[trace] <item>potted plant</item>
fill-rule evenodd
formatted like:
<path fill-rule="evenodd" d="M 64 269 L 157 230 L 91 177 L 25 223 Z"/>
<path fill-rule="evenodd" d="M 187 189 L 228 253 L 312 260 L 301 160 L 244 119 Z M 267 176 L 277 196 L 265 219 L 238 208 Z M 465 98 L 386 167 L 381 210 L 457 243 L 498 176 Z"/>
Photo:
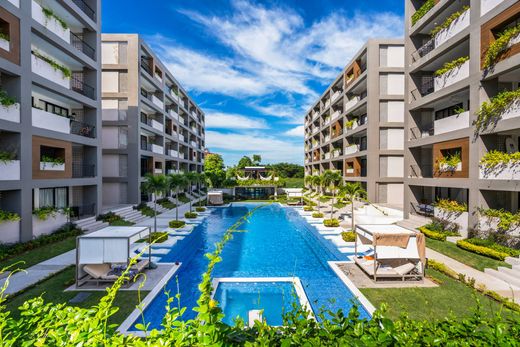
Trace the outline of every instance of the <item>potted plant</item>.
<path fill-rule="evenodd" d="M 355 118 L 350 119 L 352 120 L 346 121 L 345 126 L 347 130 L 352 130 L 357 128 L 358 126 L 358 120 L 359 119 Z"/>
<path fill-rule="evenodd" d="M 47 171 L 64 171 L 65 169 L 65 162 L 63 158 L 57 157 L 53 157 L 45 155 L 44 154 L 41 158 L 40 163 L 40 170 Z"/>
<path fill-rule="evenodd" d="M 438 159 L 438 167 L 440 172 L 448 172 L 461 171 L 462 169 L 462 163 L 461 156 L 460 152 L 456 152 L 452 154 L 449 154 Z"/>
<path fill-rule="evenodd" d="M 20 180 L 20 164 L 19 160 L 16 160 L 17 154 L 13 151 L 6 151 L 0 150 L 0 171 L 2 174 L 1 180 Z"/>

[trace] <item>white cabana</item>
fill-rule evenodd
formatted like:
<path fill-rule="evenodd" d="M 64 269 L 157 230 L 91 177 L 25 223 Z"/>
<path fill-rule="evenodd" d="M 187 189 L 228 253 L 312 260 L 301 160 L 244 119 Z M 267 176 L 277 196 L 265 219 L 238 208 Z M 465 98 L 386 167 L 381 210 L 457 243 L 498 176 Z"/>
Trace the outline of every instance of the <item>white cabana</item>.
<path fill-rule="evenodd" d="M 300 204 L 303 204 L 303 189 L 301 188 L 285 188 L 284 190 L 287 195 L 287 199 L 298 199 L 300 200 Z M 290 204 L 289 201 L 288 204 Z"/>
<path fill-rule="evenodd" d="M 137 241 L 143 239 L 147 239 L 150 235 L 150 227 L 120 227 L 112 226 L 101 229 L 95 232 L 77 237 L 76 244 L 76 285 L 89 274 L 83 269 L 86 266 L 109 265 L 116 264 L 127 265 L 132 257 L 131 250 L 131 245 Z M 150 257 L 150 248 L 147 255 Z"/>
<path fill-rule="evenodd" d="M 221 191 L 211 191 L 207 193 L 207 197 L 208 205 L 221 205 L 224 203 L 223 196 L 223 192 Z"/>
<path fill-rule="evenodd" d="M 372 224 L 370 225 L 356 225 L 355 255 L 354 260 L 359 267 L 375 280 L 379 278 L 400 278 L 403 280 L 406 278 L 423 278 L 425 265 L 425 244 L 424 235 L 407 229 L 394 224 L 380 225 Z M 374 253 L 367 255 L 358 255 L 358 245 L 371 245 Z"/>

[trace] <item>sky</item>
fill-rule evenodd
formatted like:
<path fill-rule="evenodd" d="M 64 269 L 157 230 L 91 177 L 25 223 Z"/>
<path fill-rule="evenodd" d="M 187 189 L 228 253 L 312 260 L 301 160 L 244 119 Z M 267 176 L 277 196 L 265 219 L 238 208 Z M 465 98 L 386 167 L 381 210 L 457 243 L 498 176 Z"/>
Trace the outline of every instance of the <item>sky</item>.
<path fill-rule="evenodd" d="M 263 163 L 288 162 L 302 164 L 304 159 L 303 140 L 303 116 L 355 54 L 368 38 L 394 38 L 403 36 L 404 0 L 319 0 L 314 1 L 184 0 L 104 0 L 103 4 L 102 32 L 107 33 L 137 33 L 141 35 L 190 95 L 206 113 L 206 147 L 211 151 L 222 155 L 227 166 L 235 164 L 243 155 L 261 154 Z"/>

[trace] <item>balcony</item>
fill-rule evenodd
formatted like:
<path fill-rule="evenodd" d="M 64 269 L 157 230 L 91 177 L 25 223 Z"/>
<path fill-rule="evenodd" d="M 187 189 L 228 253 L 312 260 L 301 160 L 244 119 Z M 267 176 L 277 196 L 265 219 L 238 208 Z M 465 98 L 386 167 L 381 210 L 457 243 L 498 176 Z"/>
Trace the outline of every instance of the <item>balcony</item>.
<path fill-rule="evenodd" d="M 179 114 L 175 111 L 173 109 L 169 109 L 168 114 L 172 117 L 177 119 L 179 116 Z"/>
<path fill-rule="evenodd" d="M 10 41 L 4 38 L 0 38 L 0 48 L 4 50 L 5 51 L 10 52 Z"/>
<path fill-rule="evenodd" d="M 332 113 L 331 118 L 331 120 L 335 120 L 336 119 L 341 115 L 341 111 L 340 110 L 336 110 L 336 111 Z"/>
<path fill-rule="evenodd" d="M 333 150 L 332 153 L 332 157 L 335 158 L 340 157 L 341 155 L 341 149 L 338 148 L 338 149 Z"/>
<path fill-rule="evenodd" d="M 314 112 L 312 116 L 312 120 L 314 120 L 319 116 L 319 112 Z"/>
<path fill-rule="evenodd" d="M 468 110 L 459 114 L 448 117 L 434 121 L 434 135 L 437 135 L 469 127 L 469 121 L 470 115 Z"/>
<path fill-rule="evenodd" d="M 95 177 L 97 176 L 96 167 L 94 164 L 90 164 L 74 163 L 73 161 L 72 168 L 72 177 L 75 178 L 90 178 Z"/>
<path fill-rule="evenodd" d="M 468 77 L 469 77 L 469 60 L 461 65 L 439 76 L 435 76 L 433 82 L 434 80 L 434 91 L 438 91 L 449 86 L 454 84 Z"/>
<path fill-rule="evenodd" d="M 94 10 L 83 0 L 72 0 L 72 2 L 76 4 L 88 17 L 94 21 L 96 20 L 96 14 Z"/>
<path fill-rule="evenodd" d="M 465 10 L 460 16 L 451 23 L 447 28 L 443 29 L 434 36 L 434 47 L 438 47 L 462 31 L 470 25 L 470 9 Z"/>
<path fill-rule="evenodd" d="M 353 130 L 357 128 L 359 125 L 358 120 L 356 119 L 352 119 L 351 121 L 347 121 L 345 125 L 345 131 Z"/>
<path fill-rule="evenodd" d="M 176 169 L 167 169 L 167 174 L 176 174 L 180 173 L 180 171 Z"/>
<path fill-rule="evenodd" d="M 506 0 L 481 0 L 481 16 L 485 15 L 487 13 L 497 6 L 501 3 L 505 1 Z"/>
<path fill-rule="evenodd" d="M 178 134 L 178 137 L 180 141 L 185 142 L 185 138 L 184 135 L 180 134 Z"/>
<path fill-rule="evenodd" d="M 154 171 L 155 174 L 162 174 L 163 172 L 164 171 L 160 168 L 155 168 Z"/>
<path fill-rule="evenodd" d="M 0 161 L 0 170 L 1 174 L 0 177 L 0 181 L 5 181 L 20 180 L 20 161 L 18 160 L 11 160 L 7 161 Z"/>
<path fill-rule="evenodd" d="M 346 147 L 345 148 L 344 154 L 347 155 L 355 154 L 356 153 L 360 151 L 360 146 L 358 144 L 354 144 Z"/>
<path fill-rule="evenodd" d="M 94 100 L 96 99 L 95 90 L 93 87 L 84 82 L 83 77 L 83 73 L 79 73 L 73 72 L 72 75 L 70 82 L 71 82 L 71 87 L 70 89 L 89 98 Z"/>
<path fill-rule="evenodd" d="M 164 102 L 155 95 L 152 94 L 150 99 L 152 102 L 153 103 L 161 109 L 165 108 L 164 107 Z"/>
<path fill-rule="evenodd" d="M 329 100 L 328 98 L 324 103 L 324 109 L 328 108 L 330 106 L 331 102 L 330 98 Z"/>
<path fill-rule="evenodd" d="M 11 122 L 20 123 L 20 104 L 16 103 L 10 106 L 1 106 L 0 104 L 0 119 L 3 120 L 9 121 Z"/>
<path fill-rule="evenodd" d="M 326 160 L 330 160 L 331 158 L 331 153 L 329 152 L 324 154 L 324 159 Z"/>
<path fill-rule="evenodd" d="M 342 91 L 338 90 L 334 92 L 331 97 L 332 102 L 333 102 L 338 99 L 341 94 L 341 92 Z"/>
<path fill-rule="evenodd" d="M 330 124 L 331 120 L 330 116 L 326 116 L 324 120 L 324 124 L 323 125 L 325 126 L 329 124 Z"/>
<path fill-rule="evenodd" d="M 418 165 L 412 164 L 414 165 L 410 165 L 409 177 L 412 178 L 432 178 L 433 176 L 433 167 L 431 164 L 423 165 Z"/>
<path fill-rule="evenodd" d="M 69 118 L 62 116 L 40 109 L 33 107 L 32 110 L 32 126 L 40 128 L 45 129 L 62 133 L 71 134 L 71 122 Z"/>
<path fill-rule="evenodd" d="M 69 44 L 71 39 L 70 30 L 65 22 L 60 18 L 54 15 L 46 15 L 42 6 L 33 0 L 31 6 L 32 18 Z M 54 13 L 52 9 L 48 9 L 53 13 Z"/>
<path fill-rule="evenodd" d="M 70 77 L 66 76 L 66 74 L 59 69 L 53 67 L 47 60 L 52 60 L 37 53 L 40 56 L 36 56 L 34 52 L 31 57 L 31 67 L 33 72 L 47 79 L 64 87 L 65 88 L 70 89 L 71 85 Z M 67 67 L 61 66 L 65 69 Z"/>
<path fill-rule="evenodd" d="M 85 42 L 81 36 L 81 34 L 76 34 L 71 32 L 71 45 L 92 59 L 95 59 L 95 49 Z"/>
<path fill-rule="evenodd" d="M 150 59 L 146 57 L 141 57 L 141 61 L 140 64 L 141 68 L 145 71 L 151 76 L 153 75 L 151 64 L 152 66 L 152 64 Z"/>
<path fill-rule="evenodd" d="M 313 135 L 319 132 L 319 127 L 314 127 L 313 131 L 312 132 Z"/>
<path fill-rule="evenodd" d="M 52 162 L 40 161 L 40 170 L 43 171 L 65 171 L 65 163 L 58 163 Z"/>
<path fill-rule="evenodd" d="M 195 141 L 191 141 L 190 143 L 192 147 L 197 148 L 198 146 L 196 142 Z"/>
<path fill-rule="evenodd" d="M 360 96 L 354 96 L 353 98 L 348 100 L 345 104 L 345 110 L 351 109 L 353 107 L 361 100 Z"/>
<path fill-rule="evenodd" d="M 159 154 L 163 154 L 164 152 L 164 150 L 162 146 L 154 144 L 151 144 L 151 151 L 154 153 Z"/>
<path fill-rule="evenodd" d="M 324 142 L 329 142 L 331 140 L 331 136 L 330 135 L 326 135 L 324 138 Z"/>
<path fill-rule="evenodd" d="M 170 149 L 168 152 L 169 156 L 177 158 L 179 156 L 179 152 L 175 150 Z"/>
<path fill-rule="evenodd" d="M 73 134 L 90 138 L 96 138 L 96 130 L 95 126 L 89 124 L 84 122 L 80 122 L 75 120 L 71 120 L 70 123 L 70 128 L 71 126 L 70 133 Z"/>
<path fill-rule="evenodd" d="M 16 7 L 19 8 L 20 6 L 20 0 L 7 0 Z"/>
<path fill-rule="evenodd" d="M 149 125 L 153 128 L 160 131 L 160 132 L 164 132 L 164 126 L 163 124 L 159 122 L 154 119 L 152 119 L 149 121 Z"/>

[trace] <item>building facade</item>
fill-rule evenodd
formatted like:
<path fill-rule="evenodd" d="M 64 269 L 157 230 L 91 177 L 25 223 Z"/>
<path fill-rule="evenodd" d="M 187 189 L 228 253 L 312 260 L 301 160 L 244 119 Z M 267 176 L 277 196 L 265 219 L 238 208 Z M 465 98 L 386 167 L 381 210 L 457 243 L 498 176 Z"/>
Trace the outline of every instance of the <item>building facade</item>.
<path fill-rule="evenodd" d="M 360 182 L 367 191 L 369 200 L 373 202 L 384 203 L 400 206 L 403 200 L 404 98 L 404 48 L 402 40 L 380 40 L 374 39 L 367 42 L 308 112 L 305 117 L 305 175 L 320 174 L 329 169 L 342 171 L 345 181 Z"/>
<path fill-rule="evenodd" d="M 460 233 L 465 237 L 472 230 L 497 230 L 498 219 L 490 216 L 490 211 L 497 210 L 513 213 L 518 211 L 520 192 L 520 172 L 511 159 L 518 151 L 520 135 L 520 109 L 518 105 L 518 85 L 520 81 L 520 26 L 520 2 L 511 0 L 446 0 L 426 1 L 406 0 L 405 55 L 406 59 L 405 156 L 405 216 L 416 215 L 440 216 L 444 211 L 434 204 L 440 200 L 456 201 L 459 205 L 468 207 L 466 212 L 460 211 L 448 217 L 458 224 Z M 502 33 L 507 33 L 500 41 L 496 41 Z"/>
<path fill-rule="evenodd" d="M 124 204 L 137 204 L 147 199 L 147 195 L 141 193 L 140 186 L 146 174 L 163 174 L 192 171 L 201 172 L 203 167 L 205 142 L 205 115 L 145 42 L 136 34 L 102 34 L 102 113 L 103 127 L 102 131 L 103 145 L 103 205 L 108 207 Z"/>
<path fill-rule="evenodd" d="M 100 128 L 101 124 L 100 109 L 101 102 L 100 93 L 100 0 L 63 0 L 59 1 L 7 0 L 0 4 L 0 89 L 0 208 L 4 213 L 14 213 L 20 218 L 9 218 L 0 224 L 0 242 L 10 243 L 29 240 L 39 235 L 52 232 L 67 221 L 67 213 L 59 212 L 68 207 L 75 218 L 97 214 L 101 206 L 101 176 L 99 162 L 101 155 Z"/>

